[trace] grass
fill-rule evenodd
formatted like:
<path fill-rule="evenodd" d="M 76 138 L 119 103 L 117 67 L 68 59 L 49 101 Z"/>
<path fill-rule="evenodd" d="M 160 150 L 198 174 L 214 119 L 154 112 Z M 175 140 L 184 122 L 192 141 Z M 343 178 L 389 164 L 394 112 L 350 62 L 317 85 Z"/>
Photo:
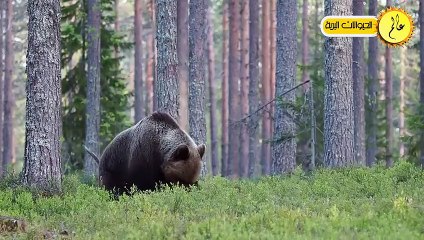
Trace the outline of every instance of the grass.
<path fill-rule="evenodd" d="M 28 222 L 28 230 L 24 233 L 11 233 L 0 235 L 0 238 L 33 239 L 42 236 L 43 231 L 47 230 L 53 233 L 68 232 L 67 238 L 78 239 L 424 239 L 424 172 L 408 163 L 403 162 L 390 169 L 379 167 L 370 169 L 362 168 L 338 170 L 319 170 L 309 177 L 300 171 L 289 177 L 266 177 L 255 180 L 228 180 L 220 177 L 208 178 L 201 182 L 199 187 L 190 191 L 180 188 L 169 188 L 151 193 L 137 193 L 132 197 L 124 196 L 118 201 L 110 200 L 108 193 L 96 187 L 80 183 L 79 178 L 73 174 L 64 178 L 64 195 L 49 198 L 37 197 L 24 189 L 11 186 L 5 183 L 0 184 L 0 216 L 12 216 L 21 218 Z"/>

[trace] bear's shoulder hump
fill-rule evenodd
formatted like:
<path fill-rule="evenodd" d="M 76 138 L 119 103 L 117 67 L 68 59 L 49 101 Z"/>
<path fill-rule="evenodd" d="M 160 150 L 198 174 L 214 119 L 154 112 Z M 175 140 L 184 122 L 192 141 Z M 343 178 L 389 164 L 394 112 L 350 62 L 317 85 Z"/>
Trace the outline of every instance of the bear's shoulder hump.
<path fill-rule="evenodd" d="M 174 118 L 167 113 L 163 112 L 158 112 L 158 111 L 151 114 L 150 119 L 156 122 L 160 122 L 172 127 L 173 128 L 179 128 L 179 126 L 177 122 L 176 122 Z"/>

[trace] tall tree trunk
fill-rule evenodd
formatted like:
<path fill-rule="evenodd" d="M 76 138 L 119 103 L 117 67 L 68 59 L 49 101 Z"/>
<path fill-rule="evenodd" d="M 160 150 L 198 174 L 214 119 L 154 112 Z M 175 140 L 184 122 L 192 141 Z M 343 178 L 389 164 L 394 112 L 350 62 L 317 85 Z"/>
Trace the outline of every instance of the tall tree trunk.
<path fill-rule="evenodd" d="M 241 5 L 241 70 L 241 77 L 240 81 L 241 85 L 241 96 L 240 100 L 241 102 L 241 111 L 242 117 L 248 116 L 249 112 L 249 104 L 248 100 L 249 84 L 249 4 L 248 0 L 242 0 Z M 241 123 L 241 130 L 240 141 L 241 153 L 239 159 L 239 172 L 241 177 L 247 177 L 248 175 L 249 146 L 249 131 L 247 123 Z"/>
<path fill-rule="evenodd" d="M 87 71 L 87 97 L 86 120 L 86 128 L 85 145 L 94 153 L 98 156 L 100 151 L 99 141 L 100 121 L 100 93 L 101 89 L 100 82 L 100 24 L 101 20 L 100 9 L 100 0 L 88 0 L 88 16 L 87 29 L 88 49 L 87 56 L 88 60 L 87 62 L 88 66 Z M 91 155 L 86 152 L 85 153 L 84 169 L 86 176 L 98 175 L 98 168 L 97 164 Z"/>
<path fill-rule="evenodd" d="M 400 102 L 399 123 L 399 134 L 402 138 L 405 134 L 405 117 L 404 113 L 405 109 L 405 87 L 406 75 L 407 57 L 407 48 L 401 48 L 400 51 Z M 403 142 L 404 141 L 400 141 L 399 151 L 400 157 L 403 157 L 405 153 L 405 146 Z"/>
<path fill-rule="evenodd" d="M 228 20 L 228 1 L 224 0 L 223 7 L 223 34 L 222 32 L 223 37 L 222 44 L 223 42 L 222 59 L 222 67 L 223 71 L 222 80 L 221 90 L 222 100 L 222 117 L 221 121 L 222 123 L 221 128 L 222 126 L 221 139 L 221 176 L 227 176 L 228 170 L 228 147 L 229 137 L 228 133 L 229 113 L 229 98 L 228 93 L 229 87 L 228 80 L 229 82 L 228 75 L 229 68 L 228 61 L 229 52 L 228 43 L 228 29 L 229 25 Z"/>
<path fill-rule="evenodd" d="M 14 50 L 13 37 L 13 0 L 7 0 L 6 17 L 6 34 L 5 65 L 4 88 L 4 114 L 3 137 L 3 166 L 5 171 L 7 166 L 12 162 L 15 149 L 13 147 L 14 130 L 13 123 L 14 109 L 14 105 L 15 101 L 13 93 L 13 67 L 14 55 L 13 48 Z"/>
<path fill-rule="evenodd" d="M 386 107 L 386 137 L 387 141 L 386 146 L 386 166 L 389 167 L 393 166 L 392 151 L 394 138 L 393 135 L 393 104 L 392 100 L 393 96 L 393 87 L 392 64 L 392 53 L 390 48 L 386 46 L 385 55 L 385 85 Z M 393 1 L 387 0 L 387 6 L 391 6 Z"/>
<path fill-rule="evenodd" d="M 175 13 L 177 12 L 177 0 L 156 0 L 156 41 L 157 55 L 156 72 L 157 70 L 155 85 L 155 96 L 157 103 L 158 110 L 169 113 L 174 119 L 179 119 L 179 92 L 178 69 L 177 46 L 177 17 Z"/>
<path fill-rule="evenodd" d="M 2 177 L 4 172 L 6 171 L 7 165 L 6 161 L 3 162 L 3 115 L 4 111 L 3 98 L 3 90 L 4 86 L 3 75 L 3 51 L 4 47 L 3 42 L 3 36 L 4 36 L 3 32 L 4 14 L 3 16 L 4 4 L 5 6 L 4 1 L 1 1 L 0 4 L 0 178 Z"/>
<path fill-rule="evenodd" d="M 276 0 L 271 0 L 271 11 L 269 15 L 271 27 L 270 38 L 271 43 L 270 54 L 271 59 L 270 60 L 271 67 L 270 68 L 270 97 L 272 100 L 275 96 L 276 78 L 276 30 L 277 26 L 276 17 L 276 4 L 277 6 Z M 275 105 L 271 103 L 270 108 L 270 139 L 273 140 L 274 138 L 274 131 L 273 127 L 274 123 L 274 119 Z M 272 148 L 272 144 L 271 143 L 270 148 L 271 149 Z M 272 158 L 272 156 L 269 157 Z"/>
<path fill-rule="evenodd" d="M 308 11 L 308 0 L 303 0 L 302 11 L 302 38 L 301 42 L 302 50 L 301 48 L 302 62 L 302 67 L 303 65 L 302 72 L 301 81 L 304 82 L 308 80 L 309 79 L 308 72 L 307 68 L 306 67 L 309 63 L 308 59 L 309 53 L 309 32 Z M 308 85 L 306 83 L 303 87 L 305 91 Z"/>
<path fill-rule="evenodd" d="M 353 64 L 352 69 L 353 84 L 354 102 L 354 144 L 355 160 L 356 164 L 361 165 L 365 165 L 366 152 L 365 145 L 365 105 L 364 103 L 365 99 L 364 87 L 365 89 L 364 66 L 365 68 L 364 59 L 364 38 L 357 37 L 353 38 L 352 61 Z M 353 15 L 364 16 L 364 7 L 363 0 L 353 0 Z"/>
<path fill-rule="evenodd" d="M 28 78 L 26 85 L 27 95 L 26 108 L 26 120 L 25 149 L 23 175 L 23 183 L 44 193 L 57 193 L 61 191 L 61 181 L 62 177 L 61 166 L 61 152 L 60 141 L 62 124 L 61 113 L 61 77 L 60 54 L 61 49 L 60 42 L 60 4 L 59 0 L 34 0 L 28 2 L 28 13 L 29 17 L 28 30 L 27 72 Z"/>
<path fill-rule="evenodd" d="M 218 175 L 219 168 L 218 161 L 218 150 L 217 127 L 217 119 L 216 114 L 217 110 L 216 101 L 216 94 L 215 71 L 215 65 L 214 42 L 214 36 L 213 13 L 213 4 L 209 0 L 208 13 L 208 76 L 209 90 L 210 112 L 210 125 L 211 151 L 211 164 L 213 177 L 214 176 Z"/>
<path fill-rule="evenodd" d="M 190 134 L 197 144 L 201 144 L 206 143 L 206 130 L 205 107 L 205 64 L 204 55 L 207 38 L 206 31 L 206 21 L 205 16 L 207 16 L 208 0 L 190 0 L 189 7 L 189 66 L 190 64 L 189 73 L 189 116 Z M 202 162 L 202 176 L 205 176 L 207 172 L 205 159 Z"/>
<path fill-rule="evenodd" d="M 352 75 L 352 38 L 325 38 L 325 96 L 324 100 L 325 104 L 324 111 L 324 165 L 330 167 L 340 167 L 354 164 L 354 133 L 353 98 Z M 325 0 L 325 16 L 339 16 L 344 15 L 348 16 L 352 15 L 352 0 Z"/>
<path fill-rule="evenodd" d="M 177 44 L 178 58 L 179 62 L 178 69 L 180 88 L 180 124 L 185 130 L 189 130 L 188 110 L 189 88 L 188 84 L 189 78 L 189 55 L 188 16 L 188 0 L 179 0 L 177 6 L 178 18 L 177 22 L 178 28 L 178 39 Z"/>
<path fill-rule="evenodd" d="M 369 81 L 368 86 L 368 98 L 369 110 L 367 114 L 368 118 L 366 122 L 369 127 L 367 127 L 367 139 L 366 162 L 367 166 L 372 166 L 376 161 L 376 157 L 378 149 L 377 146 L 377 108 L 378 82 L 378 38 L 369 38 L 368 61 L 368 77 Z M 377 0 L 370 0 L 369 5 L 369 16 L 377 16 Z"/>
<path fill-rule="evenodd" d="M 151 30 L 147 37 L 146 44 L 147 51 L 148 53 L 148 57 L 146 67 L 146 95 L 145 93 L 146 99 L 146 103 L 147 107 L 146 116 L 152 113 L 154 108 L 153 103 L 154 84 L 155 52 L 155 33 L 154 29 L 155 29 L 154 6 L 153 0 L 149 0 L 147 5 Z"/>
<path fill-rule="evenodd" d="M 253 177 L 258 156 L 257 152 L 258 148 L 258 132 L 259 120 L 257 115 L 253 114 L 259 106 L 259 99 L 258 95 L 259 81 L 260 76 L 259 75 L 259 36 L 260 32 L 259 27 L 259 0 L 249 0 L 250 23 L 249 24 L 249 97 L 249 114 L 252 114 L 249 120 L 249 177 Z"/>
<path fill-rule="evenodd" d="M 262 0 L 262 67 L 262 79 L 261 100 L 262 104 L 264 104 L 271 100 L 271 88 L 270 84 L 271 80 L 271 59 L 270 55 L 271 49 L 271 38 L 270 34 L 271 30 L 271 26 L 269 14 L 271 13 L 271 4 L 270 0 Z M 270 172 L 271 149 L 269 141 L 271 140 L 271 113 L 270 115 L 271 108 L 267 107 L 264 112 L 262 118 L 262 141 L 261 156 L 262 174 L 269 174 Z"/>
<path fill-rule="evenodd" d="M 135 100 L 134 104 L 135 112 L 135 116 L 134 122 L 136 123 L 141 120 L 144 116 L 144 112 L 145 106 L 143 100 L 143 68 L 142 64 L 143 60 L 143 56 L 142 49 L 143 49 L 142 42 L 142 36 L 143 32 L 142 25 L 142 0 L 135 0 L 134 30 L 135 46 L 134 73 L 135 71 L 134 78 L 134 84 Z"/>
<path fill-rule="evenodd" d="M 239 120 L 240 115 L 239 96 L 240 65 L 240 54 L 239 50 L 240 30 L 240 7 L 239 0 L 230 0 L 229 5 L 229 45 L 229 120 L 229 158 L 229 174 L 232 178 L 238 176 L 239 144 L 239 133 L 240 125 L 235 121 Z"/>
<path fill-rule="evenodd" d="M 119 18 L 119 0 L 115 0 L 114 3 L 115 18 L 114 25 L 114 29 L 116 33 L 119 33 L 120 29 Z M 115 56 L 115 58 L 118 58 L 119 56 L 119 49 L 116 45 L 114 50 Z M 137 17 L 137 14 L 135 14 L 135 17 Z M 134 0 L 136 1 L 138 0 Z"/>
<path fill-rule="evenodd" d="M 274 132 L 276 141 L 273 145 L 272 152 L 272 174 L 290 173 L 294 171 L 296 164 L 296 145 L 294 113 L 287 105 L 294 104 L 295 98 L 295 92 L 293 91 L 283 96 L 282 94 L 295 86 L 296 82 L 296 75 L 297 67 L 296 63 L 297 55 L 297 0 L 278 0 L 277 5 L 277 62 L 279 71 L 276 74 L 276 96 L 282 96 L 281 102 L 277 102 L 275 106 L 275 111 Z M 286 29 L 292 29 L 289 31 Z"/>
<path fill-rule="evenodd" d="M 424 41 L 420 41 L 420 100 L 421 106 L 424 106 Z M 420 26 L 424 26 L 424 0 L 420 0 L 419 5 L 419 18 Z M 424 130 L 421 130 L 421 139 L 420 148 L 421 150 L 420 154 L 421 164 L 424 169 Z M 420 39 L 424 39 L 424 31 L 420 31 Z M 424 115 L 424 110 L 422 111 L 421 112 L 421 117 L 423 117 Z"/>

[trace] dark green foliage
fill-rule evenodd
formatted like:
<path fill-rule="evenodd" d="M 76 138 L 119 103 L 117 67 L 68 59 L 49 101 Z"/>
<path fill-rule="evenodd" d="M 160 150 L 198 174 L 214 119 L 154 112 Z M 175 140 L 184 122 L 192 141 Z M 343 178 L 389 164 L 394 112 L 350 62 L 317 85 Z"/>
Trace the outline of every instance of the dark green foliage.
<path fill-rule="evenodd" d="M 86 34 L 89 29 L 86 29 L 86 10 L 85 1 L 81 0 L 75 1 L 64 0 L 62 10 L 62 67 L 66 74 L 63 74 L 62 86 L 63 100 L 63 130 L 64 142 L 63 146 L 64 158 L 66 164 L 67 170 L 81 169 L 83 165 L 83 146 L 85 135 L 86 87 L 86 53 L 87 45 Z M 126 85 L 125 80 L 122 76 L 122 70 L 119 64 L 120 59 L 114 56 L 115 46 L 119 49 L 127 49 L 132 45 L 124 41 L 122 36 L 115 32 L 112 27 L 115 17 L 113 14 L 113 0 L 102 0 L 101 5 L 102 20 L 101 37 L 101 105 L 100 148 L 104 149 L 105 145 L 118 133 L 130 125 L 130 121 L 127 112 L 129 108 L 128 103 L 129 94 L 126 89 Z"/>
<path fill-rule="evenodd" d="M 108 193 L 95 187 L 81 184 L 78 175 L 69 175 L 64 178 L 62 195 L 49 198 L 37 197 L 25 190 L 0 185 L 0 215 L 19 217 L 29 222 L 28 233 L 13 235 L 18 239 L 31 239 L 46 230 L 56 233 L 66 230 L 72 239 L 423 239 L 424 197 L 424 172 L 409 162 L 397 162 L 393 168 L 387 169 L 382 165 L 371 168 L 349 168 L 336 170 L 320 169 L 307 176 L 299 168 L 290 176 L 265 177 L 255 180 L 232 181 L 220 177 L 208 178 L 202 181 L 198 187 L 188 191 L 178 187 L 169 188 L 151 193 L 137 193 L 132 197 L 124 196 L 117 201 L 110 200 Z"/>

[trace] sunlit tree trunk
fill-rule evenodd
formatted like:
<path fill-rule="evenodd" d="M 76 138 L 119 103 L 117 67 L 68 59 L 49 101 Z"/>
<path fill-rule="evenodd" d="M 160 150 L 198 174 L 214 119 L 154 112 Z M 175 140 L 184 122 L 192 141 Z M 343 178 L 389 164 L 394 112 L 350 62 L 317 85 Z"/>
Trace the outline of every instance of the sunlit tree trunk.
<path fill-rule="evenodd" d="M 44 193 L 57 193 L 61 191 L 61 181 L 62 177 L 61 166 L 61 152 L 60 141 L 62 124 L 61 113 L 61 78 L 60 55 L 61 50 L 60 41 L 60 4 L 59 0 L 34 0 L 28 2 L 28 13 L 29 17 L 28 32 L 27 73 L 29 78 L 26 83 L 27 97 L 26 107 L 25 146 L 24 165 L 22 179 L 24 184 Z"/>
<path fill-rule="evenodd" d="M 340 167 L 354 165 L 354 129 L 353 102 L 352 71 L 352 38 L 325 38 L 325 66 L 324 119 L 324 165 L 328 167 Z M 339 16 L 344 15 L 348 16 L 352 15 L 352 0 L 325 0 L 325 16 Z"/>
<path fill-rule="evenodd" d="M 134 62 L 134 97 L 135 95 L 134 108 L 135 112 L 134 121 L 136 123 L 141 120 L 144 116 L 144 112 L 145 108 L 143 96 L 143 63 L 143 57 L 142 48 L 143 50 L 142 41 L 143 37 L 142 36 L 143 32 L 142 25 L 142 0 L 135 0 L 135 4 L 134 26 L 135 49 Z"/>
<path fill-rule="evenodd" d="M 222 44 L 223 44 L 222 51 L 223 52 L 222 57 L 222 67 L 223 71 L 221 88 L 222 102 L 222 106 L 221 111 L 222 109 L 221 130 L 221 172 L 222 176 L 227 176 L 228 170 L 228 150 L 229 134 L 228 136 L 229 111 L 228 106 L 229 108 L 228 87 L 229 89 L 228 82 L 228 73 L 229 69 L 228 62 L 228 55 L 229 57 L 228 50 L 229 50 L 228 45 L 228 2 L 224 0 L 223 7 L 223 34 L 222 32 L 223 37 Z"/>
<path fill-rule="evenodd" d="M 392 151 L 394 138 L 393 136 L 394 132 L 393 127 L 393 104 L 392 100 L 393 96 L 393 89 L 392 56 L 391 48 L 387 47 L 385 49 L 385 85 L 386 107 L 386 141 L 387 139 L 386 148 L 386 166 L 390 168 L 393 164 Z M 387 0 L 387 6 L 391 6 L 393 1 Z"/>
<path fill-rule="evenodd" d="M 153 0 L 149 0 L 147 5 L 149 18 L 151 29 L 150 33 L 147 36 L 146 44 L 148 59 L 147 57 L 146 72 L 146 101 L 145 100 L 147 107 L 146 112 L 146 116 L 152 113 L 154 108 L 153 104 L 154 100 L 153 96 L 154 92 L 154 85 L 155 51 L 155 30 L 154 32 L 155 27 L 154 6 Z"/>
<path fill-rule="evenodd" d="M 241 88 L 240 86 L 241 92 L 240 97 L 241 107 L 241 116 L 244 117 L 249 114 L 249 103 L 248 99 L 249 85 L 249 4 L 248 0 L 242 0 L 241 5 L 241 70 Z M 241 127 L 240 142 L 241 153 L 239 159 L 239 170 L 240 177 L 248 177 L 249 146 L 249 131 L 247 123 L 241 123 Z"/>
<path fill-rule="evenodd" d="M 4 14 L 3 16 L 4 4 L 5 6 L 4 1 L 1 1 L 0 4 L 0 179 L 3 175 L 4 171 L 6 171 L 7 166 L 7 162 L 5 160 L 3 163 L 3 152 L 2 154 L 3 148 L 3 115 L 4 111 L 3 98 L 3 90 L 4 86 L 3 75 L 3 51 L 4 47 L 3 40 L 3 36 L 4 36 L 3 32 Z"/>
<path fill-rule="evenodd" d="M 155 0 L 156 8 L 155 15 L 156 13 L 156 44 L 157 54 L 155 87 L 155 96 L 158 110 L 169 113 L 174 119 L 179 119 L 179 92 L 178 69 L 177 46 L 177 0 Z"/>
<path fill-rule="evenodd" d="M 424 106 L 424 41 L 420 41 L 420 100 L 421 106 Z M 420 26 L 424 26 L 424 0 L 420 0 L 419 3 L 419 18 Z M 421 130 L 421 141 L 420 145 L 421 153 L 420 152 L 421 164 L 424 169 L 424 130 Z M 424 31 L 420 31 L 420 39 L 424 39 Z M 424 109 L 421 113 L 421 116 L 424 116 Z"/>
<path fill-rule="evenodd" d="M 188 109 L 189 89 L 188 85 L 189 77 L 189 55 L 188 16 L 188 0 L 178 0 L 177 11 L 178 17 L 177 21 L 178 29 L 178 36 L 177 47 L 179 64 L 178 65 L 178 69 L 180 89 L 180 120 L 179 122 L 183 129 L 188 130 Z"/>

